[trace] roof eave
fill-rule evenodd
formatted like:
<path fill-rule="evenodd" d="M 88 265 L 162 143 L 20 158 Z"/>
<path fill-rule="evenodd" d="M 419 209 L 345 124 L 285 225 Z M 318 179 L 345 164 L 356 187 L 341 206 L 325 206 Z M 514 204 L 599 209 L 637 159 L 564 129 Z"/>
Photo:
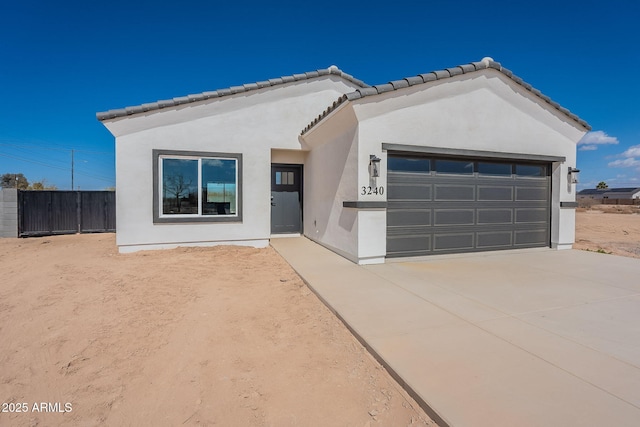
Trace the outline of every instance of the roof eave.
<path fill-rule="evenodd" d="M 487 69 L 493 69 L 501 73 L 543 101 L 551 107 L 570 119 L 588 132 L 592 129 L 588 123 L 536 89 L 522 79 L 515 75 L 511 71 L 489 57 L 485 57 L 480 61 L 441 70 L 434 71 L 427 73 L 390 82 L 386 84 L 372 86 L 360 89 L 345 95 L 349 100 L 364 98 L 370 96 L 374 96 L 412 86 L 424 84 L 435 81 L 448 79 L 459 75 L 472 73 Z M 303 130 L 301 134 L 305 133 L 318 123 L 317 119 Z"/>
<path fill-rule="evenodd" d="M 278 86 L 303 80 L 309 80 L 332 75 L 337 76 L 354 84 L 363 88 L 370 87 L 366 83 L 344 72 L 337 67 L 333 65 L 328 68 L 289 76 L 285 76 L 265 81 L 256 82 L 233 87 L 179 97 L 167 100 L 161 100 L 156 102 L 143 104 L 142 105 L 110 110 L 96 113 L 96 118 L 101 122 L 145 113 L 210 99 L 224 97 L 240 93 L 245 93 L 255 91 L 267 87 Z"/>
<path fill-rule="evenodd" d="M 339 98 L 330 106 L 320 114 L 308 125 L 301 131 L 300 136 L 304 136 L 310 131 L 315 128 L 315 126 L 319 123 L 325 118 L 341 108 L 349 101 L 348 95 L 344 95 Z"/>

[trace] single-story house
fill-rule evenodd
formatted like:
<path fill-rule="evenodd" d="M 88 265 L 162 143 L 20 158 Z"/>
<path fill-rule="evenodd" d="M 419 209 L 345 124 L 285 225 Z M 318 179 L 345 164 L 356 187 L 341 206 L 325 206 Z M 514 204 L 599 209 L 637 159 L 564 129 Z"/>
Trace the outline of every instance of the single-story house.
<path fill-rule="evenodd" d="M 577 194 L 577 200 L 592 199 L 599 200 L 603 198 L 604 194 L 607 190 L 608 189 L 586 189 L 579 191 Z"/>
<path fill-rule="evenodd" d="M 116 139 L 117 242 L 120 252 L 172 247 L 232 244 L 262 247 L 278 235 L 303 235 L 359 264 L 382 263 L 384 258 L 536 247 L 571 248 L 574 241 L 576 144 L 590 128 L 588 124 L 488 57 L 479 61 L 373 86 L 368 85 L 335 67 L 96 114 Z"/>
<path fill-rule="evenodd" d="M 602 199 L 640 199 L 640 187 L 633 187 L 629 188 L 618 188 L 596 189 L 585 189 L 577 193 L 578 200 L 591 199 L 599 200 Z"/>

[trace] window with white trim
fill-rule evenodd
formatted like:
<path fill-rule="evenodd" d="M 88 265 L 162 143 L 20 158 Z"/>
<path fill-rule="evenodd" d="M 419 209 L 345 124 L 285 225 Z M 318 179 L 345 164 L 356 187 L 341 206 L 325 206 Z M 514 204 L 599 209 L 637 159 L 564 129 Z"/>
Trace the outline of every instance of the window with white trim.
<path fill-rule="evenodd" d="M 154 150 L 154 159 L 156 164 L 154 181 L 157 194 L 154 198 L 154 222 L 225 221 L 241 221 L 241 154 L 174 152 Z"/>

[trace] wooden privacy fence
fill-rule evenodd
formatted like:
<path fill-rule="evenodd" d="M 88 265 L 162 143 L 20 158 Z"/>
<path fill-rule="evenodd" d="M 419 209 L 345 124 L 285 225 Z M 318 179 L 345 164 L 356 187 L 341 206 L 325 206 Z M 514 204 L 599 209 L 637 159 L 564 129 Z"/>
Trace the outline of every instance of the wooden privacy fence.
<path fill-rule="evenodd" d="M 18 191 L 18 237 L 41 236 L 59 234 L 92 233 L 99 232 L 115 232 L 115 191 Z"/>

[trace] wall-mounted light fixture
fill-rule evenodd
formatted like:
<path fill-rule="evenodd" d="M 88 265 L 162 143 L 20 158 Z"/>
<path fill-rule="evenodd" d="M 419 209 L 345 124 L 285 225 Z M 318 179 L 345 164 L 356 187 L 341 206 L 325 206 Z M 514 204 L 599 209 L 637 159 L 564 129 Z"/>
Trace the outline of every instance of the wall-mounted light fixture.
<path fill-rule="evenodd" d="M 574 184 L 579 182 L 579 179 L 578 181 L 580 171 L 579 169 L 571 167 L 569 167 L 568 170 L 568 182 Z"/>
<path fill-rule="evenodd" d="M 370 155 L 369 171 L 372 178 L 379 177 L 379 167 L 381 159 L 379 158 L 375 155 Z"/>

